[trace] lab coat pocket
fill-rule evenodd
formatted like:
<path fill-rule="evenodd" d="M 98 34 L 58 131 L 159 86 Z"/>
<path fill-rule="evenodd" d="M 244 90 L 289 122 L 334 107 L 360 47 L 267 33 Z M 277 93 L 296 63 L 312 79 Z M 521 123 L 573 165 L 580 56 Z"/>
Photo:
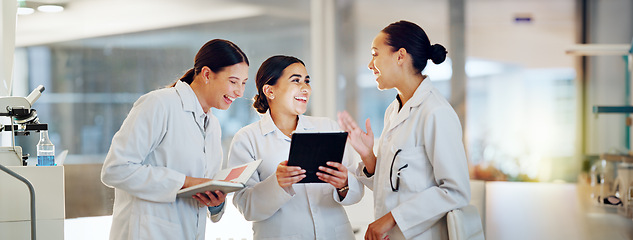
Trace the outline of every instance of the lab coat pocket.
<path fill-rule="evenodd" d="M 146 215 L 141 215 L 140 218 L 139 235 L 139 239 L 155 240 L 156 239 L 182 239 L 184 236 L 181 235 L 182 231 L 180 225 L 154 216 Z"/>
<path fill-rule="evenodd" d="M 400 149 L 394 154 L 394 158 L 391 175 L 392 188 L 399 190 L 397 191 L 414 192 L 420 192 L 428 187 L 428 178 L 432 176 L 432 169 L 424 151 L 423 145 L 418 147 L 412 147 Z"/>

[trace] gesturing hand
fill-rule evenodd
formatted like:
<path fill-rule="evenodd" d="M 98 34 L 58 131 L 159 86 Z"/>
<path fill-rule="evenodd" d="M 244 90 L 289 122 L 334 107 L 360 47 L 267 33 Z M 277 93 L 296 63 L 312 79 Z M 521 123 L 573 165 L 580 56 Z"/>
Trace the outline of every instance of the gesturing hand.
<path fill-rule="evenodd" d="M 337 113 L 338 121 L 339 125 L 344 131 L 348 132 L 348 137 L 349 141 L 352 146 L 359 154 L 366 166 L 368 171 L 373 174 L 375 163 L 376 158 L 373 152 L 374 139 L 374 135 L 371 128 L 370 120 L 368 118 L 365 123 L 367 131 L 366 133 L 358 126 L 353 118 L 345 111 Z"/>
<path fill-rule="evenodd" d="M 290 187 L 291 185 L 300 181 L 307 176 L 305 174 L 306 171 L 297 166 L 287 166 L 287 161 L 282 161 L 278 166 L 276 171 L 276 175 L 278 183 L 282 188 Z"/>

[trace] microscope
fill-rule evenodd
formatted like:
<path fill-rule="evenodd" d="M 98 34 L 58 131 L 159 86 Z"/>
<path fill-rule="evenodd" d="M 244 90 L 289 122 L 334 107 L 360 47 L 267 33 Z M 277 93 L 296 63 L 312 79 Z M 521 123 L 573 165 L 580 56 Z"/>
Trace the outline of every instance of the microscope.
<path fill-rule="evenodd" d="M 27 154 L 23 155 L 21 146 L 15 146 L 15 136 L 28 136 L 33 131 L 38 132 L 44 130 L 48 130 L 47 124 L 40 123 L 37 114 L 36 110 L 31 108 L 33 104 L 41 95 L 41 94 L 45 89 L 41 84 L 26 97 L 18 97 L 14 96 L 0 97 L 0 117 L 9 117 L 11 120 L 9 124 L 5 125 L 0 124 L 0 133 L 4 131 L 12 132 L 11 139 L 11 146 L 4 146 L 0 147 L 0 164 L 7 166 L 26 166 L 26 161 L 30 155 Z"/>

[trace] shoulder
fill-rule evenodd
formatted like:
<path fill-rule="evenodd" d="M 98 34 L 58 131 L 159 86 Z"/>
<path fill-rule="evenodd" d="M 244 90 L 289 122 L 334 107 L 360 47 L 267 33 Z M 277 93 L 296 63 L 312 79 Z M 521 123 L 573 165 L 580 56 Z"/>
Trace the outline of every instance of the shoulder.
<path fill-rule="evenodd" d="M 254 135 L 255 134 L 262 134 L 260 129 L 262 129 L 260 124 L 261 120 L 252 123 L 239 129 L 234 135 L 233 140 L 234 143 L 240 141 L 251 141 L 248 139 L 251 139 Z"/>
<path fill-rule="evenodd" d="M 428 120 L 433 119 L 437 121 L 446 121 L 450 120 L 453 121 L 455 120 L 460 121 L 455 111 L 451 105 L 445 97 L 439 92 L 439 91 L 435 90 L 430 92 L 429 96 L 425 99 L 423 103 L 421 104 L 419 114 L 423 117 Z"/>
<path fill-rule="evenodd" d="M 142 95 L 133 105 L 158 106 L 163 105 L 171 103 L 175 103 L 178 98 L 178 95 L 175 89 L 171 88 L 161 88 Z"/>

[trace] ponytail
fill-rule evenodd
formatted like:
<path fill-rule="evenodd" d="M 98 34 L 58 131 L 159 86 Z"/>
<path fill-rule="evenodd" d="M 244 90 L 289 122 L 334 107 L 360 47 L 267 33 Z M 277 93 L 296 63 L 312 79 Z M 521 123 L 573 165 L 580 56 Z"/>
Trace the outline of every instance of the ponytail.
<path fill-rule="evenodd" d="M 193 82 L 194 74 L 194 70 L 195 69 L 191 68 L 178 80 L 169 86 L 170 87 L 174 87 L 177 83 L 179 81 L 186 82 L 184 83 L 190 84 Z"/>

